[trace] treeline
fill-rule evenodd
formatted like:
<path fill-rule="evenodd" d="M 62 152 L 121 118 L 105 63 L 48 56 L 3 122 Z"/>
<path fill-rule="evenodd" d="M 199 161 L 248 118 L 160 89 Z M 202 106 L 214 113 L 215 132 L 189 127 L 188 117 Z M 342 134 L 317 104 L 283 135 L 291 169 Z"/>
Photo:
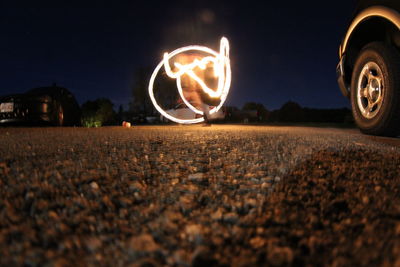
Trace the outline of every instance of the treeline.
<path fill-rule="evenodd" d="M 270 111 L 263 106 L 262 104 L 253 102 L 246 103 L 241 109 L 234 107 L 226 107 L 226 120 L 232 122 L 254 122 L 277 123 L 352 123 L 353 119 L 352 118 L 351 110 L 347 108 L 333 109 L 326 109 L 304 108 L 295 102 L 290 101 L 282 105 L 281 109 Z"/>
<path fill-rule="evenodd" d="M 352 123 L 353 121 L 352 117 L 351 110 L 347 108 L 333 109 L 326 109 L 304 108 L 297 103 L 289 101 L 282 106 L 279 110 L 272 111 L 269 115 L 268 121 L 275 122 L 296 122 L 319 123 Z"/>
<path fill-rule="evenodd" d="M 289 101 L 277 110 L 269 111 L 263 104 L 252 102 L 247 103 L 241 108 L 229 106 L 223 108 L 225 115 L 225 119 L 218 121 L 222 123 L 306 123 L 344 123 L 348 124 L 353 122 L 351 110 L 347 108 L 333 109 L 324 109 L 304 108 L 295 102 Z M 82 106 L 82 125 L 88 127 L 97 127 L 105 125 L 119 125 L 124 121 L 128 121 L 135 124 L 154 123 L 160 123 L 160 115 L 152 109 L 147 109 L 147 111 L 136 109 L 131 105 L 129 109 L 125 111 L 121 105 L 116 112 L 114 109 L 114 104 L 108 99 L 104 98 L 100 98 L 93 101 L 87 101 Z"/>

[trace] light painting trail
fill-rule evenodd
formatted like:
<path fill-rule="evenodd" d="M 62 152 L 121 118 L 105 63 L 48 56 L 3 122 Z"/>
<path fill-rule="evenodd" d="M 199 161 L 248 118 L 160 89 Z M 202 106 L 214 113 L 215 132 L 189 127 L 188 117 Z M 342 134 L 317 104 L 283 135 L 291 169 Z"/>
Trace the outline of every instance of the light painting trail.
<path fill-rule="evenodd" d="M 150 97 L 156 109 L 165 117 L 175 122 L 185 124 L 199 123 L 204 121 L 203 117 L 195 119 L 179 119 L 169 114 L 159 106 L 154 96 L 154 82 L 161 68 L 164 67 L 167 75 L 171 78 L 176 79 L 177 86 L 180 96 L 185 104 L 189 108 L 196 114 L 203 115 L 203 111 L 195 107 L 188 101 L 184 95 L 182 85 L 182 76 L 187 75 L 192 79 L 200 86 L 202 90 L 212 98 L 220 98 L 220 104 L 210 110 L 210 114 L 217 112 L 222 106 L 226 100 L 230 88 L 231 80 L 231 71 L 229 55 L 229 43 L 227 38 L 222 37 L 220 41 L 220 49 L 219 53 L 205 46 L 188 46 L 177 49 L 170 53 L 165 53 L 162 61 L 156 67 L 151 77 L 148 88 Z M 194 70 L 196 68 L 201 70 L 205 70 L 208 64 L 212 64 L 214 76 L 218 79 L 218 83 L 217 88 L 209 88 L 205 82 L 198 76 Z M 177 71 L 173 71 L 170 64 L 171 59 L 186 52 L 200 52 L 206 55 L 200 59 L 194 59 L 190 64 L 182 64 L 174 61 L 174 66 Z"/>

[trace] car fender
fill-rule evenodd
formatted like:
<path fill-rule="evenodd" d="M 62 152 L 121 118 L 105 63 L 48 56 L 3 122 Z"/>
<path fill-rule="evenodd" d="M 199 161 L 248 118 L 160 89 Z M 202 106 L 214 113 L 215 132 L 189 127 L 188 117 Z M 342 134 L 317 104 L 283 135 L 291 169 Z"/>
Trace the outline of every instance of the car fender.
<path fill-rule="evenodd" d="M 361 12 L 354 18 L 349 27 L 342 44 L 339 49 L 340 57 L 342 57 L 346 52 L 347 47 L 350 39 L 353 33 L 358 26 L 365 21 L 373 17 L 380 17 L 385 19 L 389 21 L 395 25 L 400 31 L 400 13 L 393 9 L 383 6 L 373 6 L 366 9 Z"/>

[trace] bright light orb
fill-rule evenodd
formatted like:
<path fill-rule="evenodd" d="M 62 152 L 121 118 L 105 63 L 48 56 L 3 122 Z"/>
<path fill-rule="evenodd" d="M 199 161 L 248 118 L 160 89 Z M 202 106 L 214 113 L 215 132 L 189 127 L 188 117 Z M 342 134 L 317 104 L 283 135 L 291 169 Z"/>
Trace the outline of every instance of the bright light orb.
<path fill-rule="evenodd" d="M 210 110 L 210 114 L 217 112 L 222 106 L 226 100 L 230 88 L 231 80 L 231 71 L 229 55 L 229 43 L 227 38 L 222 37 L 220 41 L 220 49 L 219 53 L 205 46 L 188 46 L 177 49 L 170 53 L 165 53 L 162 61 L 157 66 L 153 72 L 148 87 L 150 97 L 156 109 L 165 117 L 175 122 L 185 124 L 199 123 L 204 121 L 203 117 L 195 119 L 179 119 L 169 114 L 159 106 L 154 96 L 154 82 L 161 68 L 164 67 L 167 75 L 171 78 L 176 79 L 177 87 L 179 94 L 183 101 L 194 113 L 203 115 L 203 111 L 196 108 L 185 98 L 181 82 L 181 78 L 183 75 L 187 75 L 199 84 L 202 90 L 211 97 L 220 99 L 220 104 Z M 177 70 L 176 72 L 172 71 L 169 60 L 181 53 L 189 52 L 191 51 L 197 51 L 207 55 L 200 59 L 196 59 L 192 62 L 185 65 L 175 62 L 174 66 Z M 205 83 L 194 71 L 195 68 L 205 69 L 206 66 L 211 63 L 214 68 L 214 75 L 218 80 L 218 84 L 216 89 L 210 88 Z"/>

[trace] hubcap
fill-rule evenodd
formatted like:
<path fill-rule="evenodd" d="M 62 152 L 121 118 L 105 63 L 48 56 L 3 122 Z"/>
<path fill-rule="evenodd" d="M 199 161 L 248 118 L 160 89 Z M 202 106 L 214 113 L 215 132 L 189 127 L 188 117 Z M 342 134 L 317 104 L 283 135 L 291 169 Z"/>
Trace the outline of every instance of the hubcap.
<path fill-rule="evenodd" d="M 357 87 L 357 101 L 358 107 L 361 113 L 365 118 L 370 119 L 374 118 L 378 113 L 382 106 L 384 95 L 385 90 L 383 76 L 381 68 L 377 64 L 373 62 L 368 62 L 363 68 L 360 74 Z"/>

